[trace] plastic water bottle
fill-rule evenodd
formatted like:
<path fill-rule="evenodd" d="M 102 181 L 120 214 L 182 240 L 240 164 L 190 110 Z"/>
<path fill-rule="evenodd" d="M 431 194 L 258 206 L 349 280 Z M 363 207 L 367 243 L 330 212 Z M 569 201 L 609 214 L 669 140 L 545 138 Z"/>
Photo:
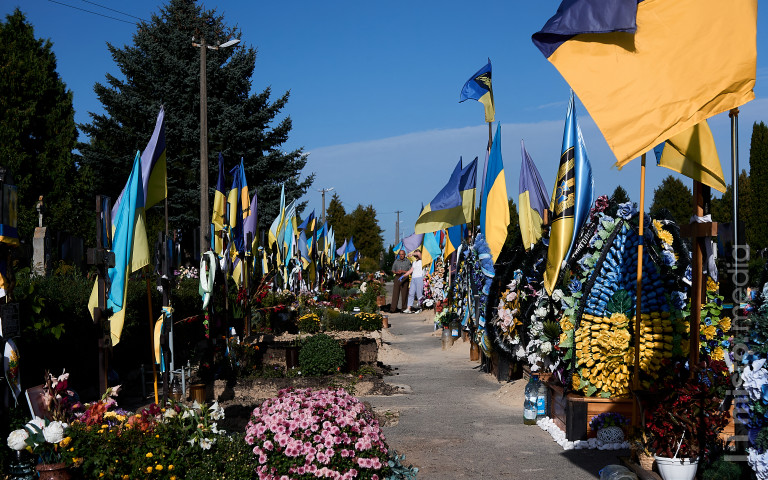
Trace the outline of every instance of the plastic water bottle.
<path fill-rule="evenodd" d="M 524 420 L 524 424 L 529 425 L 536 425 L 538 388 L 538 379 L 532 375 L 525 388 L 524 413 L 523 411 Z"/>
<path fill-rule="evenodd" d="M 548 404 L 547 400 L 548 394 L 548 388 L 544 382 L 539 382 L 537 391 L 536 410 L 536 416 L 537 420 L 544 418 L 548 416 Z"/>

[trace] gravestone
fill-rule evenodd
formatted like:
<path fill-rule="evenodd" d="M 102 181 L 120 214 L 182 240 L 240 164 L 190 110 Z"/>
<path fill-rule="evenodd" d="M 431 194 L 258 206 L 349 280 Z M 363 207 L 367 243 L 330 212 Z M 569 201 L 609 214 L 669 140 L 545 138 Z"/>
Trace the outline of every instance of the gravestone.
<path fill-rule="evenodd" d="M 38 213 L 38 227 L 35 228 L 33 242 L 33 252 L 32 267 L 34 275 L 45 276 L 48 270 L 50 261 L 50 239 L 46 227 L 43 227 L 43 213 L 44 211 L 43 196 L 40 196 L 36 205 L 36 209 Z"/>

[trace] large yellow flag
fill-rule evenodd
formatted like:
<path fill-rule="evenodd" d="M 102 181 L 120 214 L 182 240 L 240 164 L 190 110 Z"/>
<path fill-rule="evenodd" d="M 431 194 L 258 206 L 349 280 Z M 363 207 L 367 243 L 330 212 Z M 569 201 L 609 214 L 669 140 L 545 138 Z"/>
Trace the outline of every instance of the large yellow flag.
<path fill-rule="evenodd" d="M 753 99 L 756 74 L 757 0 L 668 0 L 620 1 L 573 0 L 563 3 L 558 11 L 533 38 L 534 43 L 558 70 L 581 100 L 613 151 L 620 167 L 664 141 L 712 116 L 739 106 Z"/>
<path fill-rule="evenodd" d="M 711 131 L 706 120 L 672 137 L 654 149 L 658 165 L 675 171 L 724 193 L 726 189 L 726 185 L 720 161 Z"/>

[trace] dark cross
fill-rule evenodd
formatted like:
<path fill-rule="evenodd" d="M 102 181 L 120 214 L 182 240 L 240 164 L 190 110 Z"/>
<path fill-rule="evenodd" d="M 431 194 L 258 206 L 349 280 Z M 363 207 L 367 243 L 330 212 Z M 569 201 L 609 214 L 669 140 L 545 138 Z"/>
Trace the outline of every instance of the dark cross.
<path fill-rule="evenodd" d="M 111 340 L 106 302 L 107 291 L 109 287 L 108 269 L 115 266 L 115 254 L 109 250 L 111 242 L 111 202 L 109 197 L 97 195 L 96 199 L 97 231 L 96 248 L 88 248 L 87 253 L 87 264 L 96 266 L 98 275 L 97 285 L 98 299 L 98 306 L 94 308 L 93 317 L 97 333 L 99 357 L 99 391 L 102 396 L 107 391 L 108 352 L 111 347 Z"/>
<path fill-rule="evenodd" d="M 705 249 L 703 241 L 707 237 L 716 237 L 718 225 L 715 221 L 707 223 L 692 223 L 688 225 L 681 226 L 680 231 L 683 236 L 692 238 L 693 247 L 692 256 L 691 313 L 689 317 L 690 327 L 690 347 L 689 358 L 691 366 L 699 362 L 699 352 L 700 318 L 702 301 L 705 297 L 705 285 L 703 281 L 703 257 Z M 694 180 L 693 199 L 694 214 L 700 217 L 704 215 L 705 198 L 709 197 L 709 187 L 704 185 L 700 182 Z"/>
<path fill-rule="evenodd" d="M 170 271 L 169 244 L 169 240 L 162 232 L 158 232 L 158 244 L 159 248 L 156 249 L 157 258 L 156 262 L 158 278 L 158 284 L 162 292 L 162 305 L 165 307 L 170 306 L 169 293 L 172 288 Z M 163 406 L 167 403 L 170 384 L 169 371 L 173 353 L 170 349 L 170 342 L 169 337 L 172 326 L 163 311 L 163 315 L 160 321 L 164 323 L 160 340 L 160 349 L 162 353 L 161 357 L 163 361 L 162 370 L 163 392 L 162 402 Z M 150 322 L 152 317 L 152 312 L 150 312 Z"/>

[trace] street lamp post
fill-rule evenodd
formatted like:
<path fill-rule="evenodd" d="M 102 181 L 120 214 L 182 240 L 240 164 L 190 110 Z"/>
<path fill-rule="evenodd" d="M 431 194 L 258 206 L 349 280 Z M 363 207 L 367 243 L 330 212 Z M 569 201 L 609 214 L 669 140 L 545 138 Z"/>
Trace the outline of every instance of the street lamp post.
<path fill-rule="evenodd" d="M 208 206 L 208 146 L 207 123 L 207 78 L 206 73 L 207 49 L 216 50 L 233 46 L 241 41 L 238 39 L 234 39 L 219 45 L 207 45 L 205 39 L 201 37 L 200 42 L 196 44 L 193 40 L 192 46 L 200 48 L 200 238 L 200 254 L 206 251 L 206 243 L 207 233 L 209 229 L 210 221 Z"/>
<path fill-rule="evenodd" d="M 328 188 L 318 189 L 319 193 L 320 191 L 322 195 L 322 207 L 321 224 L 325 224 L 325 193 L 334 190 L 334 187 L 332 187 Z"/>

